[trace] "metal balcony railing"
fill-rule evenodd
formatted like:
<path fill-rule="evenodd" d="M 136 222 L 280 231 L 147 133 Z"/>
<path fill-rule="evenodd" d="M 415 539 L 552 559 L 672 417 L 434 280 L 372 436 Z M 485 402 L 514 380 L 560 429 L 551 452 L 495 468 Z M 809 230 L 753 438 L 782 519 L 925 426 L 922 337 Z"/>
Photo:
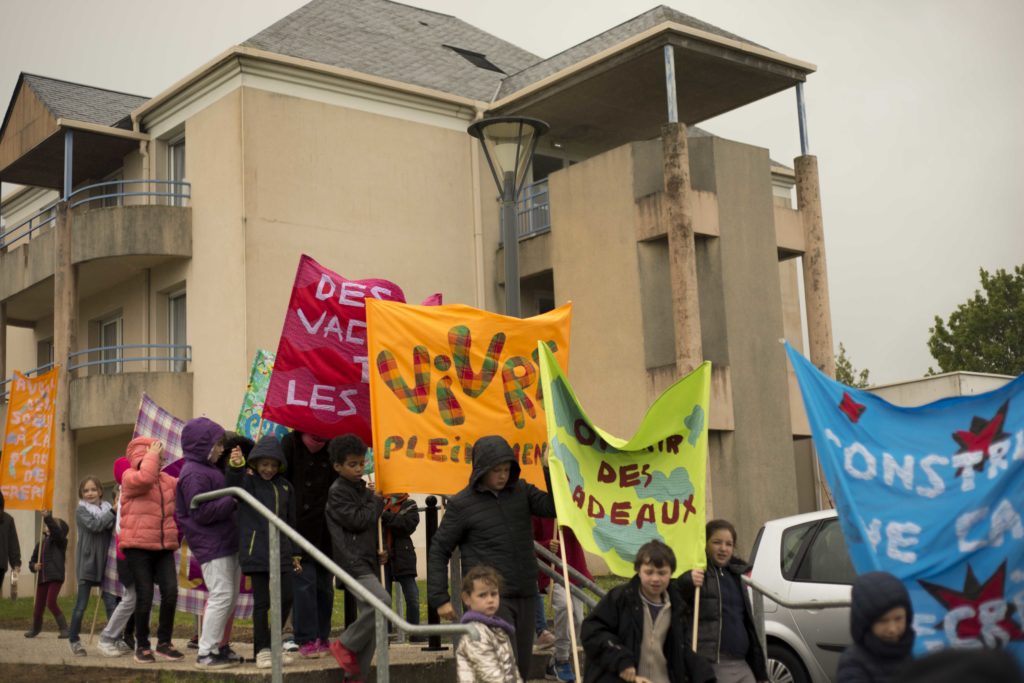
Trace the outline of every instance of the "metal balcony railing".
<path fill-rule="evenodd" d="M 37 376 L 48 371 L 54 366 L 52 362 L 29 370 L 23 373 L 26 377 Z M 9 386 L 15 377 L 12 376 L 3 380 L 0 384 L 0 400 L 6 401 L 9 391 Z"/>
<path fill-rule="evenodd" d="M 549 201 L 548 180 L 544 179 L 523 187 L 516 209 L 517 219 L 517 235 L 520 240 L 538 234 L 550 231 L 551 227 Z"/>
<path fill-rule="evenodd" d="M 142 362 L 167 362 L 170 372 L 185 372 L 192 359 L 192 349 L 190 345 L 180 344 L 129 344 L 125 345 L 103 346 L 79 350 L 68 354 L 68 370 L 72 371 L 87 367 L 100 366 L 103 372 L 113 374 L 122 372 L 122 364 Z M 124 350 L 144 349 L 144 355 L 125 357 Z M 98 355 L 98 359 L 88 360 L 89 356 Z M 85 356 L 87 360 L 79 361 L 74 360 Z M 156 350 L 156 354 L 149 353 Z"/>
<path fill-rule="evenodd" d="M 148 179 L 104 181 L 79 188 L 68 197 L 71 209 L 94 202 L 109 202 L 113 200 L 117 206 L 123 205 L 125 197 L 148 197 L 175 206 L 183 206 L 190 197 L 190 183 L 183 181 Z M 0 249 L 8 248 L 24 239 L 31 239 L 33 234 L 56 220 L 56 207 L 60 200 L 56 200 L 47 205 L 28 218 L 0 233 Z M 86 194 L 99 188 L 99 194 Z M 126 190 L 126 186 L 132 186 L 139 189 Z M 151 200 L 150 204 L 158 203 Z"/>

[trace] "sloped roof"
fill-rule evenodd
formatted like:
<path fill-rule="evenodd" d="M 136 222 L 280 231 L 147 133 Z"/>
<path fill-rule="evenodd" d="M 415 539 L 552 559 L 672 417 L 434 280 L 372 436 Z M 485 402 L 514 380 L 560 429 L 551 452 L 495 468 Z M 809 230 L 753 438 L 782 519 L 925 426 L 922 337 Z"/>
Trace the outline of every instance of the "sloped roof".
<path fill-rule="evenodd" d="M 385 0 L 314 0 L 244 42 L 244 46 L 339 67 L 478 100 L 490 101 L 505 75 L 518 72 L 537 62 L 540 58 L 452 16 Z M 451 48 L 477 53 L 505 73 L 477 66 Z"/>
<path fill-rule="evenodd" d="M 131 111 L 150 98 L 24 73 L 21 79 L 34 93 L 56 119 L 65 118 L 111 127 L 131 128 L 128 118 Z"/>
<path fill-rule="evenodd" d="M 496 99 L 500 99 L 607 49 L 615 46 L 642 32 L 666 22 L 673 22 L 725 38 L 763 49 L 769 49 L 742 37 L 724 30 L 664 5 L 660 5 L 575 46 L 549 58 L 534 64 L 504 80 Z"/>

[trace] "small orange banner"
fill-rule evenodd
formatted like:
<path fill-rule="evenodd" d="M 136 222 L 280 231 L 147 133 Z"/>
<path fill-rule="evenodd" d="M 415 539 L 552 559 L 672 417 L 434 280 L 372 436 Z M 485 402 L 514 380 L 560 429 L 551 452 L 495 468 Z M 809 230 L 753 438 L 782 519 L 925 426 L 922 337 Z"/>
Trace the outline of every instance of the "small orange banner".
<path fill-rule="evenodd" d="M 504 437 L 514 449 L 524 479 L 545 489 L 540 457 L 548 448 L 538 361 L 538 340 L 547 344 L 564 368 L 568 362 L 571 304 L 528 319 L 511 318 L 462 305 L 420 306 L 367 299 L 368 363 L 376 487 L 384 493 L 407 492 L 453 495 L 467 485 L 471 471 L 472 445 L 479 438 L 493 433 Z"/>
<path fill-rule="evenodd" d="M 53 441 L 55 414 L 56 385 L 59 368 L 55 367 L 50 371 L 35 378 L 29 378 L 15 370 L 9 398 L 2 452 L 0 456 L 0 488 L 5 498 L 5 509 L 26 510 L 43 510 L 52 509 L 54 469 L 55 463 Z"/>

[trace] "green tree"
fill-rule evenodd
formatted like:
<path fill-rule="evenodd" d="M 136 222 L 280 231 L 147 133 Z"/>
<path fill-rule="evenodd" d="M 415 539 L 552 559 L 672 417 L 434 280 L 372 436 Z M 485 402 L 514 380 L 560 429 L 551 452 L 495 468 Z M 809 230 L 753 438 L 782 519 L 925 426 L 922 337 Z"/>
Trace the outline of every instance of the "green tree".
<path fill-rule="evenodd" d="M 870 385 L 869 378 L 869 370 L 865 369 L 857 371 L 847 355 L 844 345 L 840 341 L 839 349 L 836 359 L 836 380 L 848 386 L 859 388 L 865 388 Z"/>
<path fill-rule="evenodd" d="M 935 325 L 930 330 L 929 349 L 939 366 L 939 372 L 968 371 L 1016 375 L 1024 373 L 1024 264 L 1009 271 L 998 269 L 991 274 L 981 267 L 980 272 L 982 290 L 975 290 L 974 296 L 956 308 L 945 322 L 940 316 L 935 316 Z M 929 374 L 937 374 L 930 367 Z"/>

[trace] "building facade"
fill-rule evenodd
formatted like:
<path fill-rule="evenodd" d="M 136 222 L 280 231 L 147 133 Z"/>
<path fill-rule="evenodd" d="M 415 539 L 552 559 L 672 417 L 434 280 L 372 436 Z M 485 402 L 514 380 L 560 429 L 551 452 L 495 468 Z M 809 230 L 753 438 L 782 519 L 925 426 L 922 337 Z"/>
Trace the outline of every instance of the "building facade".
<path fill-rule="evenodd" d="M 744 550 L 763 521 L 819 506 L 807 424 L 779 339 L 786 337 L 825 369 L 833 361 L 814 157 L 798 158 L 795 171 L 773 162 L 762 148 L 709 136 L 692 125 L 801 83 L 815 68 L 661 6 L 545 61 L 447 15 L 380 0 L 316 0 L 240 45 L 226 51 L 158 96 L 145 99 L 23 73 L 0 130 L 0 180 L 25 186 L 3 200 L 0 246 L 0 369 L 5 375 L 58 362 L 65 366 L 55 509 L 70 517 L 78 478 L 94 472 L 109 480 L 110 462 L 124 452 L 143 391 L 182 419 L 203 414 L 234 425 L 255 350 L 276 348 L 296 264 L 304 252 L 348 278 L 383 277 L 401 284 L 411 302 L 439 290 L 447 301 L 502 312 L 504 277 L 496 190 L 483 155 L 465 128 L 480 117 L 523 114 L 548 121 L 519 212 L 521 290 L 524 316 L 574 301 L 571 380 L 588 412 L 608 430 L 627 437 L 657 394 L 703 358 L 713 361 L 709 470 L 713 514 L 737 521 Z M 32 538 L 31 517 L 22 516 L 25 538 Z M 676 69 L 666 81 L 666 57 Z"/>

